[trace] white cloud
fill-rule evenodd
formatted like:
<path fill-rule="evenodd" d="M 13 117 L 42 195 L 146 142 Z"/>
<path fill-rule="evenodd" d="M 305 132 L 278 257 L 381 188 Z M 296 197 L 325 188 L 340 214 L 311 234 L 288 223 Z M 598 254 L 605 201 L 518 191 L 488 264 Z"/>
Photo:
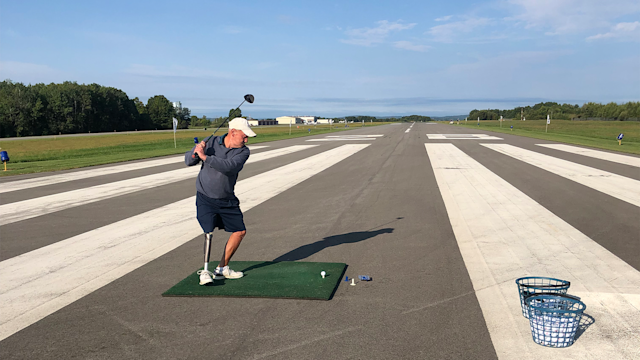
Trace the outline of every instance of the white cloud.
<path fill-rule="evenodd" d="M 451 17 L 452 19 L 452 15 L 447 15 L 449 16 L 445 16 L 438 18 L 437 18 L 434 20 L 438 22 L 441 21 L 446 21 L 450 19 Z"/>
<path fill-rule="evenodd" d="M 123 71 L 123 72 L 127 74 L 146 77 L 169 78 L 195 78 L 199 79 L 206 78 L 223 78 L 221 79 L 233 78 L 233 74 L 214 71 L 207 69 L 193 68 L 182 66 L 177 66 L 177 65 L 162 67 L 140 64 L 133 64 Z"/>
<path fill-rule="evenodd" d="M 407 50 L 421 52 L 425 52 L 432 47 L 425 45 L 421 45 L 413 44 L 412 42 L 408 41 L 398 41 L 393 45 L 397 48 Z"/>
<path fill-rule="evenodd" d="M 488 18 L 478 17 L 468 17 L 462 21 L 458 21 L 432 27 L 426 34 L 431 35 L 434 41 L 445 42 L 452 42 L 458 39 L 462 36 L 475 32 L 478 28 L 490 25 L 492 20 Z"/>
<path fill-rule="evenodd" d="M 350 38 L 339 40 L 342 42 L 348 44 L 364 46 L 371 46 L 377 44 L 383 43 L 389 35 L 390 33 L 410 29 L 414 27 L 417 23 L 406 24 L 402 24 L 401 21 L 391 22 L 386 20 L 377 21 L 378 26 L 374 28 L 366 28 L 350 29 L 344 32 Z"/>
<path fill-rule="evenodd" d="M 519 21 L 527 28 L 542 29 L 549 35 L 571 34 L 580 33 L 590 30 L 609 27 L 613 21 L 619 17 L 636 13 L 640 11 L 640 3 L 636 0 L 619 0 L 613 1 L 591 0 L 507 0 L 510 4 L 514 6 L 516 14 L 506 19 Z"/>
<path fill-rule="evenodd" d="M 614 26 L 609 32 L 588 37 L 586 40 L 589 41 L 612 38 L 620 40 L 640 41 L 640 21 L 634 21 L 636 22 L 619 23 Z"/>
<path fill-rule="evenodd" d="M 54 69 L 47 65 L 10 61 L 0 61 L 0 80 L 10 79 L 13 81 L 28 84 L 59 82 L 73 80 L 66 76 L 70 75 L 60 70 Z"/>

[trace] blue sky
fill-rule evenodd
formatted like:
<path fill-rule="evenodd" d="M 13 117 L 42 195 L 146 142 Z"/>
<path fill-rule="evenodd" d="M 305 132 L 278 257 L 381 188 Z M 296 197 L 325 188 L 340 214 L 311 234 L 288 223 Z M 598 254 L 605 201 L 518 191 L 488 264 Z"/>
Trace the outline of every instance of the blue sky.
<path fill-rule="evenodd" d="M 472 109 L 507 108 L 547 101 L 576 103 L 640 101 L 640 0 L 503 0 L 479 2 L 459 1 L 159 1 L 0 1 L 0 78 L 26 83 L 74 81 L 115 87 L 144 100 L 159 93 L 190 108 L 194 115 L 221 116 L 240 103 L 245 93 L 255 94 L 256 103 L 243 106 L 243 114 L 259 118 L 293 114 L 326 116 L 418 114 L 436 116 L 466 114 Z"/>

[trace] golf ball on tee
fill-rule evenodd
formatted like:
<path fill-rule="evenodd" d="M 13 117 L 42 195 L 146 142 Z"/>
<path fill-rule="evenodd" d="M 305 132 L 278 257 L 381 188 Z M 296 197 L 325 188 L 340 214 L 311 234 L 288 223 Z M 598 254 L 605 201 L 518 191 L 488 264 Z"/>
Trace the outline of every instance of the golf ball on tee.
<path fill-rule="evenodd" d="M 321 271 L 321 274 L 322 278 L 325 278 L 326 272 L 325 271 Z"/>

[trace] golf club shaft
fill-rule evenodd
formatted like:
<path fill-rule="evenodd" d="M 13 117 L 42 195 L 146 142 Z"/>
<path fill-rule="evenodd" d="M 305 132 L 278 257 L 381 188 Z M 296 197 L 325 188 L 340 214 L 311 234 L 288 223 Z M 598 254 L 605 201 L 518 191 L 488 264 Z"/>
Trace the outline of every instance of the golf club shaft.
<path fill-rule="evenodd" d="M 212 135 L 216 135 L 215 134 L 230 118 L 233 114 L 230 116 L 228 116 L 214 132 Z M 235 113 L 235 111 L 239 109 L 245 102 L 247 100 L 243 100 L 243 101 L 237 108 L 233 110 L 234 115 Z M 193 156 L 192 154 L 192 158 L 196 158 L 197 157 L 197 153 L 194 152 Z"/>

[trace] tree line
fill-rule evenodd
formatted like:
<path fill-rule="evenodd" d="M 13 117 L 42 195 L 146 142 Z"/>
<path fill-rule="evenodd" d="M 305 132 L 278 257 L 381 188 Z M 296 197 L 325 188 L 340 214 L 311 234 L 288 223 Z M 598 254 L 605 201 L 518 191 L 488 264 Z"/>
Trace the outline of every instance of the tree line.
<path fill-rule="evenodd" d="M 548 114 L 554 119 L 563 119 L 568 120 L 574 118 L 596 118 L 615 119 L 620 121 L 631 120 L 638 120 L 640 117 L 640 102 L 630 102 L 619 104 L 612 102 L 605 104 L 590 102 L 583 104 L 582 106 L 569 104 L 561 104 L 554 102 L 542 102 L 531 106 L 521 107 L 505 110 L 494 109 L 480 110 L 475 109 L 470 112 L 468 118 L 472 120 L 479 118 L 482 120 L 499 120 L 501 115 L 506 119 L 520 119 L 521 113 L 523 114 L 525 119 L 535 120 L 536 119 L 546 119 Z"/>
<path fill-rule="evenodd" d="M 0 137 L 30 136 L 77 133 L 165 129 L 172 129 L 174 116 L 178 121 L 178 128 L 187 128 L 191 122 L 190 110 L 186 108 L 174 108 L 172 103 L 162 95 L 151 96 L 145 104 L 137 98 L 131 99 L 120 89 L 93 84 L 86 85 L 73 82 L 27 85 L 6 80 L 0 83 Z"/>

